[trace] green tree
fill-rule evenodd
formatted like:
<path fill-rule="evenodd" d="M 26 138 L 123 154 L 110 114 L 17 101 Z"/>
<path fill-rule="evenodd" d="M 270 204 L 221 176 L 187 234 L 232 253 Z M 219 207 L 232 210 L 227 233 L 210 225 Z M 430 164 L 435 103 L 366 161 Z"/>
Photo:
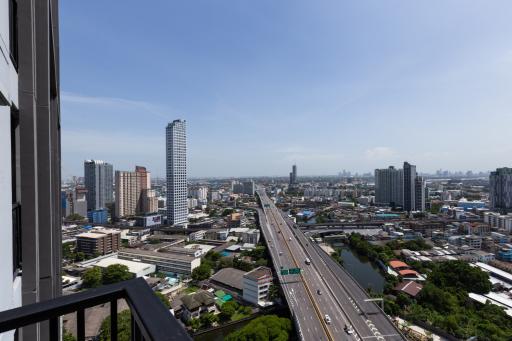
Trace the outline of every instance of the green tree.
<path fill-rule="evenodd" d="M 88 288 L 92 288 L 99 287 L 102 283 L 102 272 L 100 268 L 96 267 L 92 267 L 92 268 L 87 269 L 84 273 L 82 277 L 83 283 L 83 287 Z"/>
<path fill-rule="evenodd" d="M 225 321 L 226 321 L 230 320 L 233 315 L 234 315 L 238 308 L 238 303 L 237 303 L 233 301 L 228 301 L 223 304 L 220 308 L 221 313 L 219 318 Z"/>
<path fill-rule="evenodd" d="M 85 254 L 86 253 L 81 252 L 77 252 L 75 255 L 75 261 L 80 262 L 86 259 L 87 258 Z"/>
<path fill-rule="evenodd" d="M 191 318 L 187 323 L 191 328 L 194 331 L 198 330 L 201 326 L 201 323 L 199 319 L 197 318 Z"/>
<path fill-rule="evenodd" d="M 203 263 L 198 267 L 193 270 L 191 276 L 193 280 L 198 281 L 204 280 L 209 278 L 212 270 L 210 265 L 205 263 Z"/>
<path fill-rule="evenodd" d="M 103 273 L 103 284 L 111 284 L 127 280 L 133 278 L 133 275 L 129 272 L 129 268 L 125 265 L 121 264 L 112 264 L 105 269 Z"/>
<path fill-rule="evenodd" d="M 200 320 L 202 326 L 206 327 L 206 328 L 211 326 L 213 323 L 218 322 L 219 318 L 218 316 L 210 312 L 206 313 L 204 313 L 200 316 L 199 320 Z"/>
<path fill-rule="evenodd" d="M 261 316 L 251 321 L 242 328 L 230 333 L 224 340 L 229 341 L 256 340 L 264 340 L 285 341 L 289 339 L 292 328 L 291 321 L 287 318 L 282 318 L 275 315 L 268 315 L 264 316 Z"/>
<path fill-rule="evenodd" d="M 446 262 L 443 262 L 434 267 L 428 279 L 434 284 L 440 288 L 452 288 L 480 294 L 486 294 L 491 290 L 492 286 L 489 280 L 489 275 L 485 272 L 476 267 L 471 267 L 468 263 L 461 261 L 450 261 Z"/>
<path fill-rule="evenodd" d="M 62 257 L 65 259 L 75 260 L 75 254 L 73 251 L 74 247 L 74 243 L 72 242 L 68 243 L 66 243 L 62 244 Z"/>
<path fill-rule="evenodd" d="M 219 262 L 218 268 L 220 269 L 222 268 L 233 267 L 233 258 L 231 257 L 222 257 Z"/>
<path fill-rule="evenodd" d="M 118 341 L 131 341 L 131 314 L 130 310 L 124 310 L 118 314 L 117 318 L 118 322 Z M 99 341 L 111 341 L 110 336 L 111 332 L 110 325 L 111 325 L 110 320 L 110 315 L 102 322 L 99 333 Z"/>
<path fill-rule="evenodd" d="M 273 284 L 271 284 L 269 288 L 269 297 L 272 301 L 273 300 L 279 297 L 279 287 L 277 285 Z"/>
<path fill-rule="evenodd" d="M 225 217 L 235 212 L 235 210 L 231 208 L 226 208 L 228 209 L 224 209 L 223 213 L 222 211 L 222 216 Z"/>
<path fill-rule="evenodd" d="M 160 292 L 159 291 L 155 291 L 155 295 L 159 298 L 166 307 L 168 309 L 170 309 L 171 305 L 169 300 L 167 296 L 166 296 Z"/>
<path fill-rule="evenodd" d="M 84 221 L 85 219 L 85 217 L 81 216 L 82 215 L 76 213 L 72 213 L 66 217 L 66 220 L 75 221 Z"/>

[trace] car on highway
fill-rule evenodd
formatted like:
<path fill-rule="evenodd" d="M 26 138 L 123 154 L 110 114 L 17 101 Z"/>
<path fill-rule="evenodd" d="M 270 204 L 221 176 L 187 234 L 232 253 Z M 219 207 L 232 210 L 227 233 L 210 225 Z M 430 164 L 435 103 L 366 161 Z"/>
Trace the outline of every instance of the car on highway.
<path fill-rule="evenodd" d="M 354 334 L 354 330 L 352 326 L 350 325 L 345 325 L 344 329 L 347 334 Z"/>
<path fill-rule="evenodd" d="M 282 251 L 279 251 L 279 252 L 280 257 L 283 253 Z"/>
<path fill-rule="evenodd" d="M 329 315 L 327 313 L 324 318 L 324 319 L 326 323 L 327 324 L 331 324 L 331 319 Z"/>
<path fill-rule="evenodd" d="M 323 294 L 322 293 L 320 289 L 317 289 L 317 294 L 319 295 Z"/>
<path fill-rule="evenodd" d="M 293 238 L 289 237 L 289 241 L 293 240 L 291 239 Z"/>
<path fill-rule="evenodd" d="M 310 266 L 311 262 L 309 258 L 307 258 L 306 257 L 305 262 L 308 266 L 309 264 Z"/>

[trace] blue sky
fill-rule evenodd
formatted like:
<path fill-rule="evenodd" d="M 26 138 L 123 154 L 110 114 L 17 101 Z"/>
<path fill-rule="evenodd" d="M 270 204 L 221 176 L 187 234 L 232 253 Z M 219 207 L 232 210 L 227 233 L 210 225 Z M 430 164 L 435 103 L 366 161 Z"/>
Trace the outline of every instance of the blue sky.
<path fill-rule="evenodd" d="M 62 176 L 83 175 L 83 159 L 95 158 L 112 162 L 115 169 L 130 170 L 137 164 L 147 166 L 154 175 L 165 175 L 165 125 L 177 117 L 188 120 L 189 176 L 233 176 L 286 175 L 295 161 L 301 174 L 336 174 L 342 169 L 363 172 L 408 160 L 417 165 L 419 171 L 433 171 L 439 168 L 457 170 L 487 170 L 511 164 L 512 90 L 512 1 L 467 1 L 463 0 L 395 1 L 212 0 L 152 1 L 142 8 L 140 1 L 62 1 L 60 12 L 62 131 Z"/>

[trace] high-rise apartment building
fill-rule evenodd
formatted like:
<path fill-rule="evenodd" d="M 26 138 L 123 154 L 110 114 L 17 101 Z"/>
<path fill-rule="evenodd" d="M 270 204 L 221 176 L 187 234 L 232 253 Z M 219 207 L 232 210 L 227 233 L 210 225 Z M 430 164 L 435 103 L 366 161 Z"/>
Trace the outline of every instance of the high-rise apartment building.
<path fill-rule="evenodd" d="M 141 187 L 140 174 L 136 172 L 124 171 L 115 171 L 115 215 L 117 218 L 130 216 L 134 216 L 137 212 L 141 192 L 140 185 Z"/>
<path fill-rule="evenodd" d="M 141 166 L 135 166 L 135 173 L 137 173 L 139 181 L 139 195 L 137 205 L 137 212 L 141 213 L 144 212 L 144 207 L 146 203 L 147 197 L 144 195 L 148 193 L 143 191 L 151 189 L 151 180 L 150 173 L 145 167 Z"/>
<path fill-rule="evenodd" d="M 143 204 L 141 213 L 154 213 L 158 211 L 158 198 L 156 195 L 156 191 L 153 189 L 144 189 L 141 191 L 143 200 L 142 199 L 142 204 Z"/>
<path fill-rule="evenodd" d="M 403 199 L 403 207 L 404 211 L 411 211 L 415 209 L 415 205 L 416 203 L 415 198 L 416 170 L 416 166 L 412 165 L 407 162 L 404 162 L 403 169 L 403 194 L 404 192 Z"/>
<path fill-rule="evenodd" d="M 403 170 L 394 168 L 395 167 L 391 166 L 384 169 L 375 169 L 375 203 L 382 204 L 393 206 L 403 206 Z"/>
<path fill-rule="evenodd" d="M 417 176 L 416 170 L 416 166 L 412 165 L 405 161 L 402 169 L 395 169 L 392 165 L 386 169 L 375 169 L 375 202 L 378 204 L 384 204 L 392 206 L 402 206 L 405 211 L 424 211 L 426 198 L 425 191 L 425 180 L 421 177 Z"/>
<path fill-rule="evenodd" d="M 61 206 L 60 127 L 59 42 L 57 1 L 50 0 L 32 1 L 0 1 L 0 110 L 0 214 L 2 226 L 2 236 L 0 244 L 0 311 L 52 299 L 61 295 Z M 3 333 L 0 337 L 3 341 L 18 340 L 49 340 L 49 323 L 35 323 L 15 331 Z"/>
<path fill-rule="evenodd" d="M 86 160 L 84 163 L 84 180 L 87 191 L 87 198 L 88 210 L 94 210 L 106 208 L 107 204 L 113 203 L 113 166 L 110 164 L 100 160 Z"/>
<path fill-rule="evenodd" d="M 414 210 L 419 211 L 425 211 L 426 193 L 425 179 L 421 176 L 417 176 L 415 179 L 415 205 Z"/>
<path fill-rule="evenodd" d="M 499 211 L 506 213 L 512 212 L 512 168 L 503 167 L 505 168 L 499 168 L 495 171 L 491 172 L 489 179 L 490 183 L 490 205 L 491 209 Z"/>
<path fill-rule="evenodd" d="M 167 220 L 170 225 L 182 225 L 186 227 L 188 220 L 187 193 L 187 176 L 186 145 L 186 120 L 176 120 L 168 124 L 166 130 L 166 166 L 167 188 Z"/>

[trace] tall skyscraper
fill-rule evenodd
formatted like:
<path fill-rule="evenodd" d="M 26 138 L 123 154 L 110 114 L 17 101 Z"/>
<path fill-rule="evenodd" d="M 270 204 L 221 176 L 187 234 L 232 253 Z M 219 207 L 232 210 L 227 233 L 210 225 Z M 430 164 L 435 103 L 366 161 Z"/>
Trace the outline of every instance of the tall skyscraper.
<path fill-rule="evenodd" d="M 415 194 L 416 172 L 416 166 L 412 165 L 407 162 L 404 162 L 403 169 L 403 180 L 404 178 L 403 189 L 404 194 L 403 197 L 403 207 L 404 211 L 411 211 L 415 209 Z"/>
<path fill-rule="evenodd" d="M 113 202 L 113 166 L 110 164 L 100 160 L 86 160 L 84 163 L 84 180 L 87 191 L 87 200 L 88 210 L 94 210 L 106 208 L 106 205 Z"/>
<path fill-rule="evenodd" d="M 394 168 L 395 167 L 391 166 L 384 169 L 375 169 L 375 201 L 379 204 L 384 204 L 392 206 L 403 206 L 403 170 Z"/>
<path fill-rule="evenodd" d="M 122 171 L 116 171 L 115 174 L 115 216 L 118 218 L 122 217 L 133 216 L 137 213 L 137 209 L 141 192 L 140 185 L 141 187 L 140 175 L 138 172 Z"/>
<path fill-rule="evenodd" d="M 292 172 L 290 172 L 290 185 L 297 184 L 297 166 L 294 164 L 292 167 Z"/>
<path fill-rule="evenodd" d="M 505 168 L 499 168 L 495 171 L 490 173 L 490 203 L 491 209 L 503 212 L 504 213 L 508 213 L 512 212 L 512 168 L 503 167 Z"/>
<path fill-rule="evenodd" d="M 167 215 L 168 223 L 174 225 L 184 225 L 185 228 L 188 221 L 187 217 L 188 213 L 187 200 L 187 178 L 186 145 L 186 120 L 176 120 L 168 124 L 166 130 L 166 166 L 167 188 Z"/>

